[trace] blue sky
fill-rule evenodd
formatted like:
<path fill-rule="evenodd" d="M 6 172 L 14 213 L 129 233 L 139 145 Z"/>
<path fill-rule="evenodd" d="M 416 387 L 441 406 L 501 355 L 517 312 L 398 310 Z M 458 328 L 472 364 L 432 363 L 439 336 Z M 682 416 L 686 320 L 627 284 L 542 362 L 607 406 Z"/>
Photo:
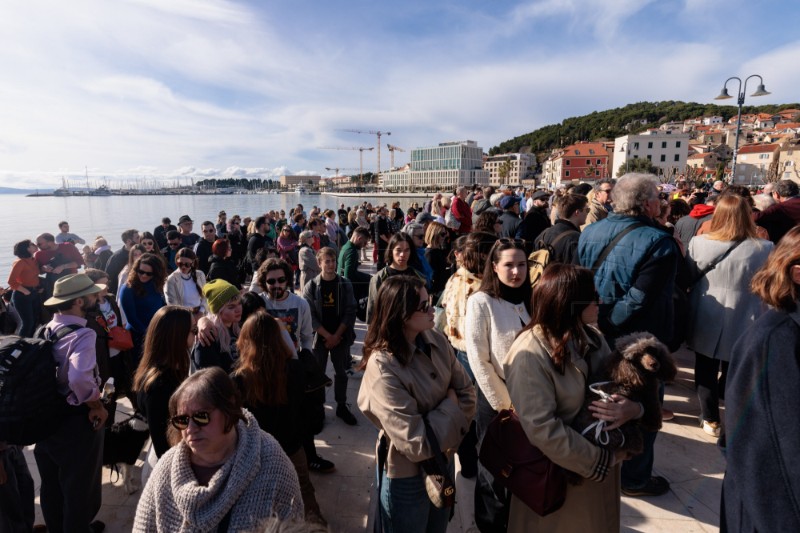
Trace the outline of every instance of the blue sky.
<path fill-rule="evenodd" d="M 91 179 L 127 180 L 138 177 L 163 180 L 239 176 L 267 178 L 285 173 L 331 174 L 324 167 L 358 168 L 358 151 L 319 150 L 324 146 L 376 146 L 375 136 L 341 132 L 346 129 L 391 131 L 382 141 L 382 168 L 388 168 L 387 141 L 407 149 L 452 140 L 475 139 L 485 150 L 509 138 L 569 117 L 646 100 L 712 101 L 727 76 L 761 73 L 772 96 L 748 99 L 748 104 L 800 101 L 800 72 L 796 67 L 800 51 L 800 3 L 732 0 L 602 0 L 339 2 L 273 0 L 261 2 L 197 1 L 193 0 L 47 1 L 5 2 L 0 19 L 0 186 L 58 186 L 62 176 L 82 176 L 87 166 Z M 364 153 L 364 170 L 375 170 L 376 151 Z M 406 162 L 409 152 L 397 154 L 396 163 Z"/>

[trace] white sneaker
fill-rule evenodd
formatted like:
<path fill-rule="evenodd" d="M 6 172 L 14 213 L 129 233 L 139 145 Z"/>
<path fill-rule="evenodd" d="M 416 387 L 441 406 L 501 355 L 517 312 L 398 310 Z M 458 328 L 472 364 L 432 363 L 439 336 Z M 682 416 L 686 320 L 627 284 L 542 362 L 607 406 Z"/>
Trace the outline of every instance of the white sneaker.
<path fill-rule="evenodd" d="M 719 422 L 713 422 L 703 421 L 703 425 L 702 427 L 704 431 L 709 435 L 715 437 L 719 437 L 721 432 L 721 426 Z"/>

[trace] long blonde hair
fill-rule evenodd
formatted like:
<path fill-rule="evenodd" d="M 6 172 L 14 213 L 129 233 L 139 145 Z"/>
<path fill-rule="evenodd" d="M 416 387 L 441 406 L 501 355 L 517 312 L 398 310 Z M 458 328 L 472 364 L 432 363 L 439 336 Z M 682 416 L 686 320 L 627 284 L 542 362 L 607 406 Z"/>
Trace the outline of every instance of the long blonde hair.
<path fill-rule="evenodd" d="M 757 238 L 756 226 L 752 217 L 752 210 L 747 199 L 737 194 L 721 194 L 717 203 L 711 221 L 709 232 L 705 234 L 708 239 L 722 241 L 740 241 L 750 238 Z"/>

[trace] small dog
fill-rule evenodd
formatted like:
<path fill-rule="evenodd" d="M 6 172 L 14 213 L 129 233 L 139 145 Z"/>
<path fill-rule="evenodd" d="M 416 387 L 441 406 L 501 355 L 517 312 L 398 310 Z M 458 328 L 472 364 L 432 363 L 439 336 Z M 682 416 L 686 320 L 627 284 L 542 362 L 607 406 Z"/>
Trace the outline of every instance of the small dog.
<path fill-rule="evenodd" d="M 601 393 L 587 393 L 583 407 L 573 422 L 572 427 L 594 443 L 611 451 L 624 450 L 628 452 L 628 458 L 643 452 L 643 431 L 656 431 L 662 427 L 661 408 L 658 395 L 659 381 L 672 381 L 676 376 L 677 368 L 668 348 L 649 333 L 641 332 L 620 337 L 615 344 L 615 350 L 609 363 L 608 371 L 611 381 L 600 384 L 590 384 L 590 388 Z M 606 423 L 595 418 L 588 407 L 595 400 L 606 398 L 613 394 L 619 394 L 633 401 L 640 402 L 644 407 L 644 415 L 639 419 L 629 421 L 617 429 L 609 432 L 603 431 Z"/>

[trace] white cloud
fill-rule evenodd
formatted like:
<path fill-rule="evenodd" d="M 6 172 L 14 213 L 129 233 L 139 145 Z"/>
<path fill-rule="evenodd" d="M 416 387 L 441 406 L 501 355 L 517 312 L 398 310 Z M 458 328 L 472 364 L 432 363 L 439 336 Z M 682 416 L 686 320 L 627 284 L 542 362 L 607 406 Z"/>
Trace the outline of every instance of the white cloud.
<path fill-rule="evenodd" d="M 393 136 L 382 138 L 382 167 L 388 167 L 387 141 L 409 149 L 449 140 L 474 139 L 487 150 L 502 141 L 564 118 L 649 99 L 711 101 L 727 76 L 753 72 L 761 73 L 773 95 L 752 103 L 786 102 L 795 99 L 800 73 L 790 67 L 800 51 L 800 43 L 774 34 L 775 47 L 754 46 L 746 35 L 734 42 L 719 39 L 716 31 L 692 31 L 690 39 L 677 37 L 679 27 L 663 36 L 641 36 L 631 25 L 661 5 L 647 1 L 543 0 L 473 15 L 459 6 L 441 24 L 415 33 L 415 28 L 399 28 L 376 35 L 353 32 L 351 23 L 360 13 L 342 6 L 339 20 L 299 16 L 290 25 L 275 5 L 223 2 L 136 0 L 110 3 L 88 0 L 67 3 L 37 0 L 4 5 L 0 26 L 5 41 L 0 53 L 0 185 L 16 182 L 58 185 L 62 175 L 81 177 L 88 165 L 90 178 L 167 180 L 214 177 L 260 177 L 294 173 L 320 174 L 325 167 L 359 167 L 359 152 L 317 150 L 322 146 L 375 146 L 375 136 L 339 132 L 343 128 L 389 130 Z M 706 26 L 716 16 L 696 0 L 685 0 L 679 22 Z M 565 26 L 563 43 L 539 35 L 556 22 Z M 364 153 L 364 171 L 375 170 L 376 152 Z M 423 18 L 430 6 L 421 4 L 415 7 Z M 408 152 L 396 155 L 396 163 L 407 162 Z"/>

